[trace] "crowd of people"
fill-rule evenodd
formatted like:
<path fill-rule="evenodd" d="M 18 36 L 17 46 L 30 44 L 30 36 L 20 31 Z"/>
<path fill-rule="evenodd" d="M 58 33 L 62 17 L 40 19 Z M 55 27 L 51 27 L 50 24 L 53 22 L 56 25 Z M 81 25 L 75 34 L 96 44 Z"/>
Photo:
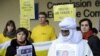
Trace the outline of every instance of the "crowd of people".
<path fill-rule="evenodd" d="M 1 45 L 7 42 L 7 41 L 11 41 L 8 47 L 5 49 L 0 48 L 0 55 L 3 56 L 22 56 L 19 54 L 17 54 L 17 48 L 21 46 L 26 46 L 31 45 L 32 47 L 32 52 L 31 56 L 69 56 L 67 55 L 72 56 L 100 56 L 100 40 L 98 36 L 97 37 L 98 31 L 96 28 L 94 28 L 90 19 L 86 18 L 81 19 L 79 23 L 79 26 L 77 26 L 75 19 L 76 18 L 68 17 L 64 18 L 58 25 L 59 25 L 60 31 L 58 36 L 56 35 L 54 27 L 49 24 L 49 20 L 47 20 L 47 16 L 45 12 L 40 12 L 39 15 L 39 24 L 37 26 L 33 27 L 32 31 L 27 30 L 26 28 L 20 27 L 17 29 L 16 28 L 15 22 L 13 20 L 9 20 L 6 25 L 2 34 L 0 34 L 0 45 Z M 35 43 L 46 42 L 48 41 L 52 41 L 52 43 L 49 49 L 50 50 L 42 51 L 36 51 L 34 45 L 31 43 Z"/>

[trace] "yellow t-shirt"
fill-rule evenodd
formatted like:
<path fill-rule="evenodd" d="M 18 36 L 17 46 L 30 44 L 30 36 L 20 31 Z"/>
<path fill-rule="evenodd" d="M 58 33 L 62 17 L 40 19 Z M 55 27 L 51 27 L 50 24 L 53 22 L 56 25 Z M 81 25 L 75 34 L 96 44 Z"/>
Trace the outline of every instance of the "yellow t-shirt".
<path fill-rule="evenodd" d="M 39 25 L 37 26 L 34 28 L 33 28 L 31 37 L 34 42 L 43 42 L 50 41 L 56 39 L 56 36 L 55 31 L 53 27 L 49 25 L 43 26 Z"/>
<path fill-rule="evenodd" d="M 11 40 L 11 38 L 7 37 L 6 37 L 2 34 L 0 34 L 0 44 L 5 44 L 6 42 Z M 1 48 L 0 51 L 0 56 L 5 56 L 6 52 L 6 47 L 4 45 L 2 50 Z M 12 37 L 12 39 L 13 39 L 13 38 Z"/>
<path fill-rule="evenodd" d="M 43 42 L 50 41 L 56 39 L 56 36 L 55 31 L 53 27 L 49 25 L 43 26 L 39 25 L 33 28 L 31 37 L 32 39 L 35 43 L 38 42 Z M 36 55 L 39 56 L 47 56 L 48 52 L 48 50 L 39 50 L 41 51 L 37 50 L 36 51 Z"/>
<path fill-rule="evenodd" d="M 7 41 L 11 40 L 11 38 L 6 37 L 2 34 L 0 34 L 0 44 L 2 44 L 6 42 Z"/>

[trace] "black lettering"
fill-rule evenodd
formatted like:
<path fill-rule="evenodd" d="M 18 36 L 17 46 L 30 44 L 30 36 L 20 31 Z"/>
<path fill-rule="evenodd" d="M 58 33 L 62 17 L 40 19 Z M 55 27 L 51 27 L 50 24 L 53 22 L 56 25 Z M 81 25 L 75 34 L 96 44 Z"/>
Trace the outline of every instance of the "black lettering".
<path fill-rule="evenodd" d="M 95 14 L 92 10 L 90 13 L 91 18 L 92 17 L 96 16 L 95 15 Z"/>
<path fill-rule="evenodd" d="M 95 2 L 95 6 L 98 7 L 100 6 L 100 1 L 98 0 L 96 1 Z"/>
<path fill-rule="evenodd" d="M 83 1 L 81 4 L 81 7 L 91 7 L 92 5 L 91 1 L 86 1 L 88 2 Z"/>
<path fill-rule="evenodd" d="M 91 11 L 90 14 L 91 17 L 99 17 L 100 15 L 100 11 Z"/>
<path fill-rule="evenodd" d="M 53 18 L 53 12 L 52 11 L 48 11 L 47 14 L 48 18 Z"/>
<path fill-rule="evenodd" d="M 87 6 L 85 1 L 84 0 L 81 4 L 82 7 L 86 7 Z"/>
<path fill-rule="evenodd" d="M 50 9 L 54 8 L 53 7 L 53 3 L 52 2 L 48 2 L 47 4 L 47 8 Z"/>
<path fill-rule="evenodd" d="M 71 2 L 75 5 L 73 6 L 78 8 L 79 6 L 80 8 L 80 2 L 75 2 L 77 3 L 73 2 Z"/>
<path fill-rule="evenodd" d="M 91 11 L 87 9 L 85 9 L 84 12 L 84 16 L 87 17 L 100 17 L 100 11 Z"/>
<path fill-rule="evenodd" d="M 91 7 L 92 6 L 92 2 L 90 1 L 84 1 L 80 0 L 79 2 L 72 2 L 72 0 L 68 1 L 70 2 L 59 3 L 55 3 L 49 2 L 47 3 L 47 7 L 48 9 L 52 9 L 54 5 L 58 5 L 67 4 L 74 4 L 74 7 L 78 8 L 79 7 Z M 96 6 L 100 6 L 100 0 L 99 2 L 97 1 L 95 2 Z"/>
<path fill-rule="evenodd" d="M 91 12 L 87 9 L 85 9 L 83 13 L 83 14 L 85 17 L 89 17 L 89 12 Z"/>
<path fill-rule="evenodd" d="M 80 7 L 91 7 L 92 5 L 91 1 L 84 1 L 80 2 L 72 2 L 70 3 L 75 5 L 73 6 L 77 8 Z"/>
<path fill-rule="evenodd" d="M 81 12 L 76 12 L 76 16 L 79 17 L 81 17 Z"/>

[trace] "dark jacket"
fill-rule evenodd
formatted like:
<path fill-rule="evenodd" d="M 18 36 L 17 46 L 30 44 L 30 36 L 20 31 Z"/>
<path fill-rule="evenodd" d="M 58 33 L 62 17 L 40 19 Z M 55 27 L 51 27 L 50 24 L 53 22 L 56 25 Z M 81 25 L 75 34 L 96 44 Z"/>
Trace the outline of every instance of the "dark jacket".
<path fill-rule="evenodd" d="M 6 55 L 4 56 L 13 56 L 17 54 L 17 50 L 18 46 L 20 46 L 17 42 L 17 40 L 15 39 L 13 40 L 12 40 L 10 45 L 7 49 Z M 28 41 L 27 41 L 26 45 L 32 45 L 33 50 L 31 51 L 33 51 L 32 56 L 36 56 L 35 50 L 33 45 Z"/>
<path fill-rule="evenodd" d="M 88 43 L 93 53 L 93 56 L 100 56 L 100 39 L 96 36 L 92 35 L 88 40 Z"/>

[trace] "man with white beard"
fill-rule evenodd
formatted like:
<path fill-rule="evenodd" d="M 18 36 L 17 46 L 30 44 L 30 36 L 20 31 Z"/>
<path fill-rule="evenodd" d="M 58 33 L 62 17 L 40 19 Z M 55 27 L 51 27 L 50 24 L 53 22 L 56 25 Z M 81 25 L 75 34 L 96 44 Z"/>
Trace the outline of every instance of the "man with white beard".
<path fill-rule="evenodd" d="M 77 26 L 74 18 L 68 17 L 66 18 L 64 18 L 59 24 L 59 26 L 61 30 L 59 34 L 58 39 L 54 40 L 50 48 L 49 49 L 48 56 L 93 56 L 92 52 L 90 48 L 87 43 L 87 40 L 83 40 L 82 37 L 82 36 L 81 32 L 76 30 L 76 26 Z"/>

